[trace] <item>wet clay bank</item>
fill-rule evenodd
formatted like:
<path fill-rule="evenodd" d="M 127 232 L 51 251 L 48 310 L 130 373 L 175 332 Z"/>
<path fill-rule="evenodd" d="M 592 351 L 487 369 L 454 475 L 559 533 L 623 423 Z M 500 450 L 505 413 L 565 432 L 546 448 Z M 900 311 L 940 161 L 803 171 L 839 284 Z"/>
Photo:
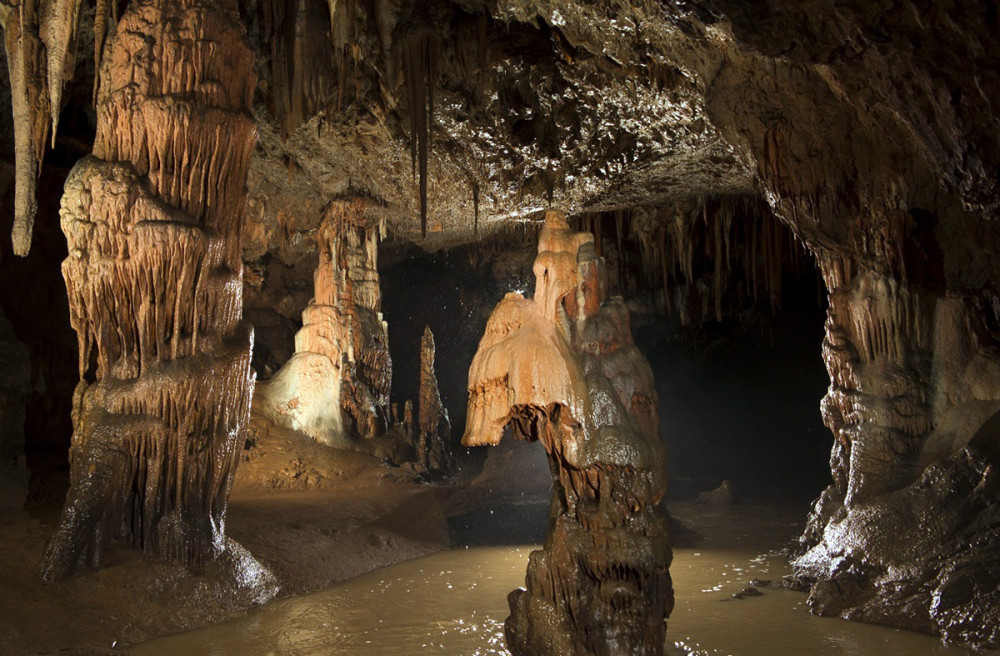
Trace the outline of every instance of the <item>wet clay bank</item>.
<path fill-rule="evenodd" d="M 0 606 L 3 618 L 0 651 L 5 654 L 103 653 L 154 637 L 225 621 L 265 601 L 260 594 L 262 579 L 268 596 L 283 597 L 314 591 L 375 569 L 438 551 L 450 544 L 447 523 L 449 487 L 433 488 L 369 456 L 304 443 L 300 434 L 264 439 L 254 462 L 243 462 L 227 516 L 227 532 L 255 557 L 252 561 L 208 565 L 196 571 L 163 559 L 144 557 L 122 546 L 113 546 L 107 557 L 107 567 L 56 585 L 43 585 L 38 576 L 42 548 L 53 532 L 54 513 L 29 516 L 18 508 L 4 508 L 0 530 Z"/>

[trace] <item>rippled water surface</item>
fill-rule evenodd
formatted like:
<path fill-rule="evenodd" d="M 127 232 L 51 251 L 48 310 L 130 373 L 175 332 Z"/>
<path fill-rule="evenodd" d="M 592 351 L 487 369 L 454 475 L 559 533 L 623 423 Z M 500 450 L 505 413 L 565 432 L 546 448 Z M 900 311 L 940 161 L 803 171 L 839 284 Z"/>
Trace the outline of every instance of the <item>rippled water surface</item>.
<path fill-rule="evenodd" d="M 200 654 L 249 656 L 269 654 L 408 654 L 429 652 L 463 656 L 505 654 L 502 624 L 508 613 L 506 595 L 523 582 L 530 546 L 518 547 L 478 547 L 448 551 L 380 570 L 313 594 L 278 601 L 231 622 L 145 643 L 128 649 L 136 655 Z M 751 579 L 778 581 L 789 571 L 785 560 L 775 550 L 801 529 L 799 514 L 762 507 L 737 507 L 726 509 L 687 509 L 704 539 L 676 548 L 672 570 L 677 603 L 669 622 L 665 654 L 731 654 L 735 656 L 793 656 L 824 654 L 848 656 L 946 654 L 966 654 L 964 650 L 944 647 L 935 638 L 898 630 L 809 615 L 805 609 L 805 594 L 761 586 L 762 595 L 734 600 L 732 594 L 745 588 Z"/>

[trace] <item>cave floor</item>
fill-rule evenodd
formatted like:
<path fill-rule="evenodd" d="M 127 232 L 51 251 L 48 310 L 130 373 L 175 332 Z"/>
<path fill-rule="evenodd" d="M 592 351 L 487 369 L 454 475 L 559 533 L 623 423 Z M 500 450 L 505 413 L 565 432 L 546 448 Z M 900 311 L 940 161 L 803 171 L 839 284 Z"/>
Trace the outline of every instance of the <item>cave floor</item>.
<path fill-rule="evenodd" d="M 455 488 L 448 484 L 428 484 L 406 469 L 392 468 L 372 456 L 321 448 L 322 456 L 305 466 L 316 447 L 295 445 L 287 435 L 262 443 L 242 465 L 230 501 L 226 531 L 275 574 L 280 585 L 279 598 L 311 592 L 382 567 L 438 551 L 448 546 L 447 506 Z M 122 647 L 157 637 L 221 622 L 244 613 L 254 602 L 236 592 L 209 566 L 201 577 L 176 564 L 142 557 L 136 550 L 114 544 L 105 558 L 109 566 L 58 584 L 42 584 L 38 572 L 40 557 L 57 517 L 54 510 L 28 513 L 8 502 L 0 505 L 0 654 L 92 654 L 121 653 Z M 15 493 L 7 486 L 7 500 Z"/>
<path fill-rule="evenodd" d="M 280 585 L 279 600 L 254 611 L 252 601 L 233 592 L 230 582 L 209 567 L 200 577 L 175 564 L 142 557 L 132 549 L 114 546 L 107 557 L 108 566 L 59 584 L 42 584 L 38 575 L 39 558 L 55 521 L 54 513 L 30 514 L 0 498 L 0 654 L 122 654 L 140 642 L 212 625 L 254 627 L 236 631 L 237 641 L 267 630 L 267 618 L 288 608 L 304 608 L 297 616 L 313 618 L 291 628 L 284 619 L 277 625 L 282 634 L 321 639 L 319 653 L 336 644 L 340 653 L 365 652 L 389 625 L 378 623 L 398 604 L 402 618 L 392 634 L 405 643 L 385 646 L 389 653 L 424 636 L 428 613 L 441 603 L 461 606 L 440 617 L 478 607 L 460 594 L 464 586 L 487 600 L 492 612 L 479 613 L 483 641 L 474 653 L 505 653 L 500 639 L 508 589 L 522 584 L 526 553 L 543 538 L 548 510 L 544 480 L 521 469 L 521 476 L 480 475 L 475 481 L 459 476 L 455 482 L 426 483 L 412 467 L 394 468 L 369 455 L 327 449 L 280 434 L 268 435 L 246 454 L 230 502 L 226 531 L 275 574 Z M 953 653 L 930 637 L 807 615 L 804 594 L 764 587 L 762 597 L 721 604 L 757 576 L 777 581 L 789 568 L 779 549 L 800 533 L 807 506 L 749 505 L 716 508 L 673 502 L 675 558 L 672 568 L 678 603 L 669 623 L 667 653 L 801 653 L 801 633 L 829 647 L 830 654 L 864 654 L 865 645 L 880 644 L 879 653 Z M 378 581 L 418 579 L 424 572 L 447 571 L 427 557 L 445 562 L 450 579 L 437 577 L 412 587 L 415 594 L 389 598 Z M 182 652 L 196 653 L 220 637 L 214 626 L 191 634 L 199 642 L 183 645 Z M 760 631 L 784 636 L 792 651 L 774 651 L 774 638 L 751 638 Z M 450 633 L 469 639 L 473 624 L 469 623 Z M 413 635 L 398 633 L 399 626 L 416 627 Z M 498 569 L 480 582 L 486 566 Z M 446 653 L 472 653 L 462 647 Z M 447 594 L 433 587 L 448 584 Z M 241 647 L 229 653 L 252 653 Z M 378 593 L 367 606 L 363 600 Z"/>

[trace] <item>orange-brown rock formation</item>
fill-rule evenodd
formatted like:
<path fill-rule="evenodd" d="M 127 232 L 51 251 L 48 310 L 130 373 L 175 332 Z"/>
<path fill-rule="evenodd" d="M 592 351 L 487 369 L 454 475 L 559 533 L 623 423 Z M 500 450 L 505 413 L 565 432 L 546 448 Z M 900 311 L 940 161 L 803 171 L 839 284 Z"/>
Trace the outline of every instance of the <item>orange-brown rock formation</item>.
<path fill-rule="evenodd" d="M 277 423 L 305 433 L 319 442 L 333 446 L 351 447 L 353 434 L 374 438 L 387 411 L 392 369 L 388 346 L 387 324 L 382 317 L 377 258 L 380 223 L 371 203 L 357 199 L 332 202 L 316 235 L 320 257 L 314 278 L 315 296 L 303 313 L 303 326 L 296 336 L 296 353 L 271 380 L 260 385 L 255 403 L 257 410 Z"/>
<path fill-rule="evenodd" d="M 12 237 L 15 254 L 26 255 L 30 249 L 32 229 L 37 208 L 36 184 L 50 124 L 54 136 L 61 107 L 62 92 L 65 81 L 72 78 L 75 65 L 76 36 L 82 0 L 17 0 L 0 4 L 0 24 L 4 32 L 4 42 L 11 85 L 15 141 L 16 179 L 15 217 Z"/>
<path fill-rule="evenodd" d="M 59 522 L 41 566 L 46 580 L 63 579 L 81 565 L 98 565 L 110 539 L 118 537 L 149 553 L 199 566 L 225 555 L 266 597 L 270 577 L 225 535 L 226 508 L 250 407 L 254 378 L 250 363 L 253 329 L 242 321 L 242 277 L 241 244 L 248 167 L 257 132 L 248 111 L 255 83 L 254 61 L 239 23 L 236 0 L 144 0 L 130 3 L 105 51 L 98 100 L 98 129 L 93 155 L 81 161 L 69 175 L 60 215 L 70 251 L 63 268 L 71 309 L 71 320 L 79 340 L 80 381 L 75 394 L 70 490 Z"/>
<path fill-rule="evenodd" d="M 442 402 L 435 373 L 435 340 L 429 326 L 426 326 L 421 339 L 420 357 L 419 414 L 419 438 L 416 446 L 417 462 L 433 472 L 448 472 L 451 468 L 451 454 L 448 447 L 451 430 L 451 425 L 448 413 Z"/>
<path fill-rule="evenodd" d="M 603 261 L 595 255 L 592 234 L 572 232 L 562 213 L 549 212 L 539 238 L 534 299 L 510 292 L 494 310 L 470 369 L 468 422 L 463 440 L 465 446 L 497 444 L 508 426 L 516 439 L 541 440 L 546 449 L 554 478 L 550 527 L 542 550 L 531 553 L 525 589 L 510 594 L 511 614 L 506 623 L 507 644 L 514 654 L 661 654 L 667 617 L 672 609 L 673 595 L 668 571 L 671 555 L 667 517 L 659 503 L 666 489 L 666 451 L 659 434 L 655 391 L 650 367 L 631 339 L 628 312 L 620 298 L 606 299 Z"/>

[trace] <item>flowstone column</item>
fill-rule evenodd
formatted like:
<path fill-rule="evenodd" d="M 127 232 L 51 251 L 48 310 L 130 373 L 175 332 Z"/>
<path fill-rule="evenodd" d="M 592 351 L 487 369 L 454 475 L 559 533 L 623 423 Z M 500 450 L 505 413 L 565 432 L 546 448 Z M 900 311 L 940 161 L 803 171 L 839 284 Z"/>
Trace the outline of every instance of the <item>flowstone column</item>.
<path fill-rule="evenodd" d="M 511 614 L 505 625 L 508 648 L 516 655 L 589 654 L 662 654 L 666 620 L 674 604 L 668 567 L 672 558 L 667 514 L 660 504 L 667 484 L 665 447 L 659 435 L 656 396 L 651 369 L 631 338 L 628 311 L 620 298 L 605 299 L 604 261 L 597 257 L 591 234 L 573 232 L 561 213 L 549 212 L 539 238 L 534 299 L 510 292 L 492 313 L 469 372 L 469 411 L 463 445 L 497 445 L 508 426 L 516 439 L 543 441 L 553 478 L 549 530 L 542 550 L 531 553 L 525 589 L 511 592 Z"/>
<path fill-rule="evenodd" d="M 932 266 L 907 267 L 905 258 L 875 257 L 865 261 L 854 255 L 819 251 L 819 260 L 830 298 L 823 354 L 832 385 L 822 403 L 823 419 L 836 437 L 831 457 L 832 485 L 818 498 L 801 541 L 803 553 L 792 562 L 797 583 L 810 591 L 808 604 L 814 612 L 939 634 L 949 641 L 987 647 L 1000 646 L 1000 565 L 996 557 L 1000 531 L 1000 486 L 996 473 L 1000 464 L 1000 360 L 997 347 L 1000 300 L 989 289 L 944 291 L 943 279 L 928 279 Z M 892 244 L 896 253 L 915 247 L 884 232 L 871 242 Z"/>
<path fill-rule="evenodd" d="M 254 59 L 246 43 L 235 0 L 132 0 L 108 45 L 100 72 L 97 132 L 93 154 L 76 165 L 67 181 L 60 214 L 70 253 L 63 265 L 73 324 L 79 338 L 80 380 L 74 399 L 70 489 L 60 521 L 42 561 L 42 575 L 49 580 L 65 579 L 80 565 L 97 566 L 110 538 L 118 537 L 145 551 L 198 567 L 239 548 L 224 536 L 227 502 L 248 417 L 255 376 L 250 366 L 253 329 L 243 321 L 241 248 L 247 173 L 257 134 L 249 110 L 255 84 Z"/>
<path fill-rule="evenodd" d="M 314 276 L 314 297 L 303 312 L 303 326 L 295 336 L 296 352 L 271 380 L 260 383 L 254 403 L 256 410 L 275 423 L 299 431 L 328 446 L 350 449 L 359 447 L 356 437 L 373 438 L 379 433 L 388 407 L 392 373 L 392 363 L 388 346 L 388 325 L 381 312 L 381 292 L 377 261 L 379 239 L 384 228 L 378 206 L 363 198 L 331 201 L 316 235 L 319 260 Z"/>

